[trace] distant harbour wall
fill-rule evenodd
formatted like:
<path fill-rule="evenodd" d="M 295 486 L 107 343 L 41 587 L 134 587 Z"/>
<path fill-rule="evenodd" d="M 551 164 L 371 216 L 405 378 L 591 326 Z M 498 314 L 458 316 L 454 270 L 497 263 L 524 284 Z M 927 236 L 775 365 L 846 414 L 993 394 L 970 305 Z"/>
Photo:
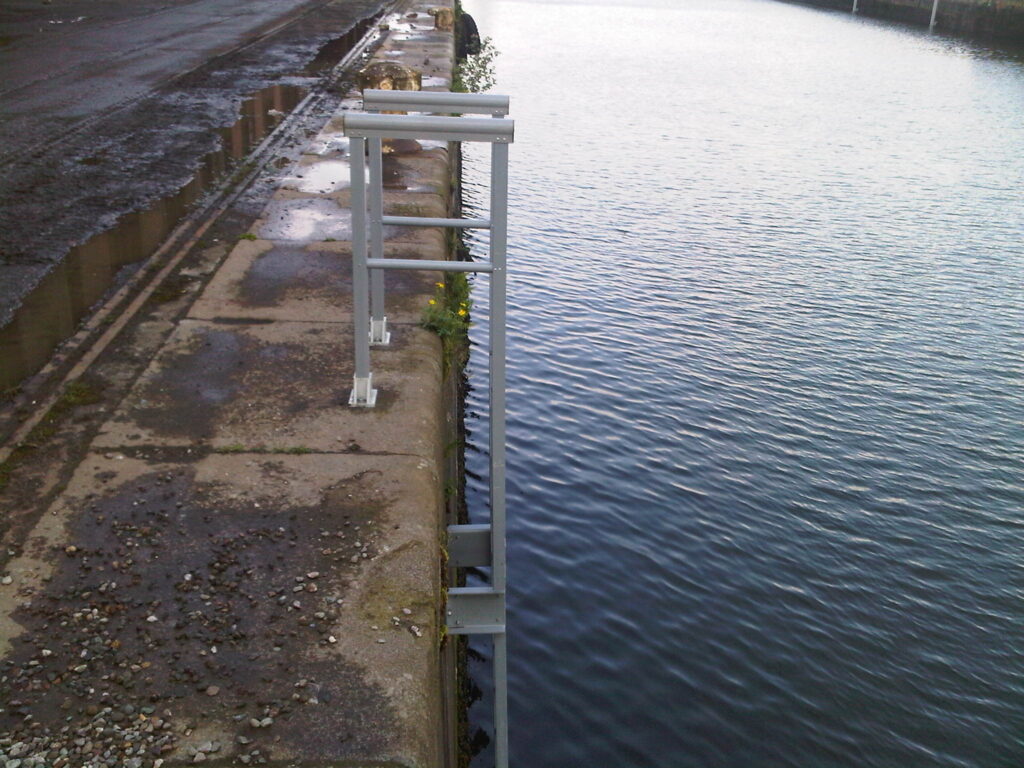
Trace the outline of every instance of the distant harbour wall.
<path fill-rule="evenodd" d="M 935 27 L 937 31 L 1011 41 L 1024 44 L 1024 0 L 939 0 Z M 930 24 L 933 0 L 857 0 L 858 13 L 864 16 L 926 26 Z M 854 0 L 801 0 L 805 4 L 851 11 Z"/>

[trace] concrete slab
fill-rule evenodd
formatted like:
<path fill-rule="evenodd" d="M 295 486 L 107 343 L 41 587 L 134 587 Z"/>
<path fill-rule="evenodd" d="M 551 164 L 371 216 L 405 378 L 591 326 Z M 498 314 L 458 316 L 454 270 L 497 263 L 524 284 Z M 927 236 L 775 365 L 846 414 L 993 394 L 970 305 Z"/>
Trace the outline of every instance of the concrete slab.
<path fill-rule="evenodd" d="M 80 465 L 67 489 L 33 532 L 24 555 L 10 564 L 11 583 L 0 587 L 0 641 L 5 649 L 4 682 L 17 704 L 0 712 L 4 737 L 25 744 L 25 757 L 70 749 L 69 767 L 89 765 L 93 755 L 113 755 L 95 764 L 124 766 L 161 756 L 171 764 L 194 763 L 196 751 L 225 764 L 292 761 L 308 766 L 363 764 L 437 765 L 439 744 L 437 535 L 442 505 L 439 480 L 428 462 L 415 458 L 350 455 L 212 455 L 189 462 L 93 454 Z"/>
<path fill-rule="evenodd" d="M 330 194 L 350 186 L 350 162 L 346 159 L 325 159 L 315 155 L 307 155 L 302 158 L 292 174 L 284 179 L 282 184 L 283 188 L 311 194 Z"/>
<path fill-rule="evenodd" d="M 189 313 L 191 319 L 214 320 L 236 319 L 351 323 L 351 244 L 341 242 L 317 243 L 307 245 L 262 241 L 241 241 L 226 260 Z M 419 323 L 427 298 L 433 294 L 435 282 L 444 279 L 440 273 L 398 270 L 385 272 L 386 306 L 389 323 Z M 388 244 L 385 249 L 385 258 L 445 259 L 445 249 L 436 244 L 415 247 Z"/>
<path fill-rule="evenodd" d="M 442 424 L 441 399 L 442 364 L 438 337 L 418 327 L 395 325 L 390 346 L 373 349 L 374 385 L 379 389 L 378 406 L 372 409 L 350 408 L 347 404 L 352 374 L 352 327 L 346 324 L 276 322 L 259 324 L 215 323 L 187 320 L 181 324 L 95 439 L 97 449 L 135 449 L 149 446 L 191 448 L 206 447 L 226 451 L 326 452 L 352 450 L 417 456 L 437 463 Z"/>
<path fill-rule="evenodd" d="M 268 204 L 261 219 L 253 228 L 253 232 L 259 239 L 268 240 L 301 242 L 351 239 L 351 211 L 340 207 L 335 200 L 328 198 L 306 197 L 282 199 L 278 196 Z"/>

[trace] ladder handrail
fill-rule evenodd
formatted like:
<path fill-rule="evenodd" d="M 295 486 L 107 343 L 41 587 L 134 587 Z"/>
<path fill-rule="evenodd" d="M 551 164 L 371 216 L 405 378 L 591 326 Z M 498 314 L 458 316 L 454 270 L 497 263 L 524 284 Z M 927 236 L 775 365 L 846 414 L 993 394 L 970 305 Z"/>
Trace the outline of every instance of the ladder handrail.
<path fill-rule="evenodd" d="M 348 112 L 342 118 L 344 134 L 352 138 L 390 138 L 431 139 L 460 141 L 511 143 L 514 138 L 514 120 L 506 118 L 485 118 L 418 115 L 371 114 Z"/>
<path fill-rule="evenodd" d="M 449 113 L 507 115 L 509 111 L 509 96 L 490 94 L 372 89 L 363 90 L 363 105 L 365 110 L 392 110 L 425 111 Z"/>

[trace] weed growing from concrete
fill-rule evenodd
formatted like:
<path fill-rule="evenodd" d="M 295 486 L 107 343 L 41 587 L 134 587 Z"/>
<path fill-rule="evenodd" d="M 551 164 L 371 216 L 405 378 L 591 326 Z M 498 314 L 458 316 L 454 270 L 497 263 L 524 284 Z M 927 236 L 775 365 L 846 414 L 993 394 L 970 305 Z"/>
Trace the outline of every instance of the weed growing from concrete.
<path fill-rule="evenodd" d="M 479 52 L 469 55 L 457 65 L 453 80 L 452 90 L 459 92 L 478 93 L 486 91 L 495 85 L 496 81 L 494 61 L 499 54 L 490 37 L 486 37 L 481 40 Z"/>
<path fill-rule="evenodd" d="M 430 299 L 422 314 L 421 323 L 425 329 L 435 332 L 441 338 L 446 358 L 450 355 L 456 346 L 467 339 L 472 301 L 470 297 L 470 285 L 464 273 L 450 273 L 446 282 L 436 283 L 434 297 Z"/>

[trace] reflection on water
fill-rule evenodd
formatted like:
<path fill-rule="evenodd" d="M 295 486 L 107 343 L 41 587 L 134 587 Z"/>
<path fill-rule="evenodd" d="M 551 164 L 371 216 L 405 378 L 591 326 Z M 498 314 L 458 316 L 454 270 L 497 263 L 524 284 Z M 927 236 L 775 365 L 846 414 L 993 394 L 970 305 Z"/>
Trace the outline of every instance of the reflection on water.
<path fill-rule="evenodd" d="M 129 265 L 136 265 L 153 253 L 201 197 L 256 147 L 305 96 L 305 89 L 290 85 L 275 85 L 260 91 L 241 104 L 241 116 L 235 124 L 222 130 L 220 148 L 204 157 L 194 177 L 174 194 L 160 200 L 144 210 L 123 215 L 114 226 L 73 249 L 58 266 L 49 273 L 26 299 L 11 322 L 0 330 L 0 355 L 5 363 L 0 369 L 0 391 L 16 385 L 44 365 L 56 346 L 71 335 L 88 310 L 114 284 L 121 269 Z"/>
<path fill-rule="evenodd" d="M 1024 151 L 1024 66 L 1012 56 L 883 22 L 767 0 L 614 0 L 554 3 L 525 0 L 464 0 L 499 51 L 497 92 L 510 93 L 517 132 L 512 158 L 509 254 L 509 662 L 512 765 L 535 767 L 597 766 L 624 768 L 1004 768 L 1024 766 L 1024 258 Z M 467 489 L 472 516 L 486 508 L 486 354 L 475 354 L 468 407 Z M 481 200 L 486 152 L 467 149 L 467 196 Z M 474 291 L 474 352 L 486 348 L 486 291 Z M 486 728 L 489 696 L 470 715 Z M 473 671 L 486 687 L 490 666 L 484 660 Z M 474 764 L 489 767 L 494 757 L 487 749 Z"/>

